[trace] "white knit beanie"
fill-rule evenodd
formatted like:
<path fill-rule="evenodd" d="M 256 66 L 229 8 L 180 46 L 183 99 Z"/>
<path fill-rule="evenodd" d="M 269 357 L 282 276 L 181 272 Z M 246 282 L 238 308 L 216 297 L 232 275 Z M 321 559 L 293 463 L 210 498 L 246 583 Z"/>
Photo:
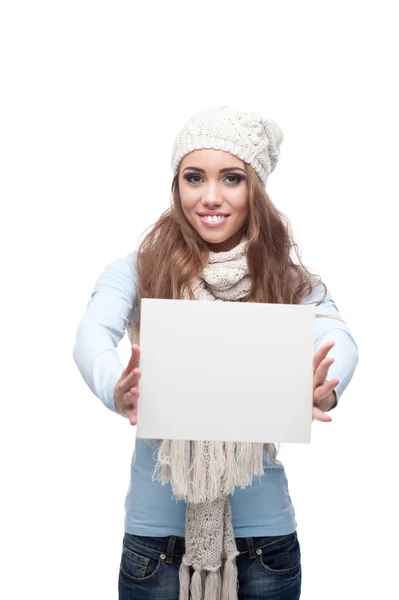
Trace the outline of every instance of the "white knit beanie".
<path fill-rule="evenodd" d="M 178 133 L 173 144 L 171 167 L 174 175 L 176 174 L 181 160 L 185 155 L 197 149 L 209 148 L 223 150 L 236 156 L 253 167 L 265 186 L 269 175 L 273 171 L 277 164 L 280 152 L 280 146 L 283 140 L 283 132 L 277 123 L 271 119 L 266 119 L 258 113 L 250 113 L 240 112 L 224 105 L 217 105 L 202 110 L 193 115 Z"/>

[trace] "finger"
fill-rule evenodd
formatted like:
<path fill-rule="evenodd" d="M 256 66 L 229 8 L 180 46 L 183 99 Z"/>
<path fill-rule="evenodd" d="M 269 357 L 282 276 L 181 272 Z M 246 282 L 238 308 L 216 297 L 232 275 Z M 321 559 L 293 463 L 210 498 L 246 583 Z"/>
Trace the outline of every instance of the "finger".
<path fill-rule="evenodd" d="M 326 357 L 328 353 L 335 344 L 335 341 L 331 341 L 322 345 L 315 353 L 313 359 L 313 371 L 315 372 L 322 360 Z"/>
<path fill-rule="evenodd" d="M 137 424 L 137 403 L 139 395 L 139 392 L 137 388 L 133 388 L 126 393 L 123 399 L 124 401 L 124 412 L 125 416 L 129 419 L 130 423 L 133 425 Z"/>
<path fill-rule="evenodd" d="M 140 348 L 137 344 L 133 344 L 135 345 L 132 345 L 132 351 L 130 359 L 123 373 L 128 375 L 131 371 L 139 366 L 140 354 L 141 354 L 140 349 Z"/>
<path fill-rule="evenodd" d="M 322 361 L 316 370 L 314 374 L 313 383 L 313 387 L 314 391 L 318 386 L 324 385 L 323 384 L 327 378 L 327 375 L 329 368 L 334 361 L 334 357 L 327 357 Z"/>
<path fill-rule="evenodd" d="M 129 418 L 128 416 L 131 425 L 133 426 L 137 425 L 138 420 L 137 417 L 137 408 L 134 408 L 130 413 Z"/>
<path fill-rule="evenodd" d="M 316 388 L 313 393 L 313 402 L 315 405 L 319 405 L 321 401 L 331 395 L 332 391 L 336 388 L 339 383 L 338 379 L 334 379 L 329 381 L 326 380 L 324 384 Z"/>
<path fill-rule="evenodd" d="M 340 382 L 336 379 L 326 382 L 317 388 L 314 392 L 313 399 L 313 406 L 318 405 L 321 400 L 329 396 L 330 394 L 338 384 Z"/>
<path fill-rule="evenodd" d="M 122 392 L 124 394 L 128 392 L 130 388 L 132 388 L 137 387 L 142 374 L 140 370 L 141 369 L 136 368 L 128 374 L 125 378 L 121 379 L 120 384 L 120 389 Z"/>
<path fill-rule="evenodd" d="M 315 406 L 313 406 L 312 413 L 312 421 L 314 420 L 318 420 L 324 422 L 328 422 L 332 421 L 332 419 L 329 415 L 325 414 L 322 410 Z"/>
<path fill-rule="evenodd" d="M 136 399 L 133 404 L 131 408 L 127 412 L 129 420 L 131 425 L 137 425 L 137 399 Z"/>

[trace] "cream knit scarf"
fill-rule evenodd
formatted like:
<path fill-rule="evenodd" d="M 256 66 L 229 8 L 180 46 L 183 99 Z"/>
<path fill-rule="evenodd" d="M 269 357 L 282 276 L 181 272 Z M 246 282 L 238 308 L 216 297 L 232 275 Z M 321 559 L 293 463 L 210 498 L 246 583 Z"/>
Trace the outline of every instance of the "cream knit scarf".
<path fill-rule="evenodd" d="M 237 600 L 237 570 L 235 558 L 238 554 L 233 532 L 231 507 L 228 495 L 234 493 L 236 486 L 245 487 L 251 485 L 253 477 L 263 476 L 263 443 L 204 441 L 162 440 L 160 446 L 153 478 L 163 484 L 171 483 L 174 499 L 186 501 L 185 551 L 180 570 L 180 600 Z M 203 271 L 202 278 L 192 286 L 196 300 L 225 301 L 236 301 L 247 295 L 251 288 L 251 284 L 246 257 L 247 238 L 243 237 L 238 245 L 230 251 L 217 253 L 210 251 L 208 262 Z M 190 566 L 195 570 L 190 582 Z M 183 299 L 188 299 L 188 293 L 184 288 Z"/>

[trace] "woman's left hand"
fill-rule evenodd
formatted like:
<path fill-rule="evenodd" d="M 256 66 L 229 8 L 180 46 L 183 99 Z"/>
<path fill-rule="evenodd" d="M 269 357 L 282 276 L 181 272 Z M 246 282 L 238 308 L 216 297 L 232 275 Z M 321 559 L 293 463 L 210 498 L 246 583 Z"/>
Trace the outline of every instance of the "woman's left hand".
<path fill-rule="evenodd" d="M 335 379 L 327 382 L 326 379 L 328 370 L 335 358 L 326 358 L 330 349 L 334 346 L 335 341 L 324 343 L 314 355 L 313 362 L 314 379 L 313 380 L 313 399 L 312 422 L 314 419 L 325 422 L 329 422 L 332 420 L 330 416 L 326 415 L 323 409 L 326 410 L 334 403 L 334 388 L 338 385 L 339 381 Z"/>

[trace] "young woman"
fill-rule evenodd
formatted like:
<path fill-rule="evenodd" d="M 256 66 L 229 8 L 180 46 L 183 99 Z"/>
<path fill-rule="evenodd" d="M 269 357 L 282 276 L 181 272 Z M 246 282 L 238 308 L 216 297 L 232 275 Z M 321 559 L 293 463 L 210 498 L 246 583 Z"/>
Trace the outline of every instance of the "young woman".
<path fill-rule="evenodd" d="M 172 151 L 172 203 L 140 245 L 138 250 L 108 264 L 97 280 L 92 296 L 78 327 L 73 357 L 86 383 L 107 407 L 136 425 L 140 372 L 139 324 L 141 298 L 152 298 L 316 304 L 313 400 L 313 419 L 325 422 L 332 421 L 327 412 L 334 408 L 352 377 L 358 360 L 358 348 L 325 285 L 300 262 L 295 263 L 289 254 L 296 245 L 285 221 L 265 190 L 268 177 L 277 165 L 283 134 L 277 123 L 256 113 L 240 113 L 226 106 L 214 106 L 196 113 L 177 134 Z M 277 458 L 276 445 L 137 439 L 132 459 L 130 483 L 125 502 L 125 523 L 118 585 L 120 600 L 185 600 L 248 599 L 293 600 L 301 597 L 301 556 L 294 510 L 283 465 Z M 127 328 L 133 351 L 126 369 L 119 361 L 116 349 Z M 240 346 L 238 337 L 236 369 L 239 375 Z"/>

